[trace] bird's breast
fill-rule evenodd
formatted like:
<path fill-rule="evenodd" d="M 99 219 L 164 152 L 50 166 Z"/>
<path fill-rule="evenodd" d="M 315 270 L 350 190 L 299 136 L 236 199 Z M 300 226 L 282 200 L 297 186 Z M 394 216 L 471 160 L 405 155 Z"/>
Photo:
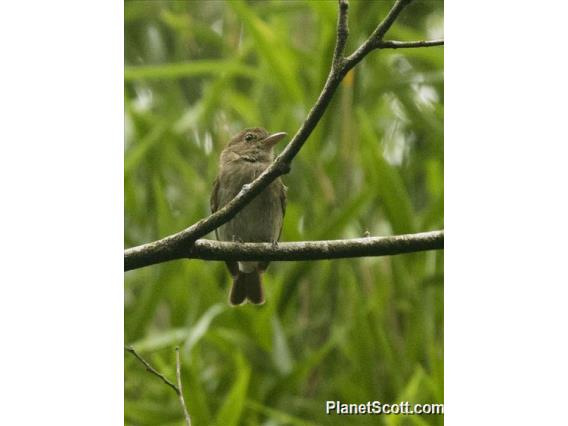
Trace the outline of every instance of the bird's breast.
<path fill-rule="evenodd" d="M 231 220 L 219 228 L 219 236 L 221 240 L 249 242 L 269 242 L 277 240 L 282 226 L 283 214 L 281 197 L 282 183 L 278 178 L 266 188 L 248 204 Z M 224 167 L 223 173 L 219 177 L 219 189 L 218 198 L 220 207 L 226 204 L 239 193 L 243 186 L 253 181 L 270 164 L 254 162 L 240 161 L 236 164 L 231 164 L 231 167 Z"/>

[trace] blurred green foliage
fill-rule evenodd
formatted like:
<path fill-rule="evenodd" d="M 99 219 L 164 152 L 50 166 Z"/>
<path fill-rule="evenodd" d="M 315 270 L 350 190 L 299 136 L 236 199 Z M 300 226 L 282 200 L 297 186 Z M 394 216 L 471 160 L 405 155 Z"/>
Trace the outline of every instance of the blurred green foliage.
<path fill-rule="evenodd" d="M 195 425 L 244 425 L 443 424 L 443 416 L 325 416 L 325 401 L 443 402 L 443 251 L 391 257 L 312 262 L 273 263 L 265 275 L 266 305 L 229 308 L 227 301 L 229 277 L 222 262 L 178 261 L 129 272 L 125 274 L 125 339 L 166 376 L 175 377 L 174 346 L 181 346 L 186 400 Z M 336 1 L 233 1 L 129 1 L 125 3 L 125 246 L 130 247 L 177 232 L 209 214 L 209 197 L 220 151 L 230 136 L 245 127 L 259 126 L 293 135 L 317 98 L 328 71 L 335 41 Z M 407 233 L 443 228 L 443 47 L 374 51 L 345 79 L 325 115 L 284 178 L 289 189 L 283 241 L 310 240 Z M 182 413 L 173 391 L 143 369 L 134 358 L 125 353 L 125 423 L 132 425 L 182 425 Z M 386 39 L 418 40 L 443 36 L 443 3 L 437 0 L 411 3 L 388 33 Z M 349 53 L 372 31 L 391 6 L 392 1 L 351 1 Z"/>

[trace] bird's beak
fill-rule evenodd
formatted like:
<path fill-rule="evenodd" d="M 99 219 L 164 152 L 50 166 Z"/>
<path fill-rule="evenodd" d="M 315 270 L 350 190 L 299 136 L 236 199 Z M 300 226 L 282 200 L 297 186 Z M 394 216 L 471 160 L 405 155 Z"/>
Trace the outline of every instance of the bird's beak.
<path fill-rule="evenodd" d="M 262 145 L 269 147 L 272 147 L 287 135 L 287 133 L 285 132 L 278 132 L 270 135 L 263 140 L 262 141 Z"/>

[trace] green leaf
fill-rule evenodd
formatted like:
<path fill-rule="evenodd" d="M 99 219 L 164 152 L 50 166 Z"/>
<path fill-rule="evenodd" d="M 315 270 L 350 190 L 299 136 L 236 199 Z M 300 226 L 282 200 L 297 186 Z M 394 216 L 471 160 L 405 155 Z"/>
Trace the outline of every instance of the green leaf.
<path fill-rule="evenodd" d="M 295 102 L 301 102 L 303 98 L 303 92 L 297 81 L 298 71 L 295 60 L 295 56 L 291 53 L 287 43 L 275 32 L 274 28 L 261 20 L 251 9 L 249 5 L 241 0 L 234 0 L 227 3 L 235 12 L 243 22 L 251 33 L 259 52 L 259 56 L 261 60 L 266 60 L 275 77 L 284 88 L 284 93 L 292 98 Z"/>
<path fill-rule="evenodd" d="M 373 182 L 375 189 L 380 195 L 385 207 L 388 218 L 393 230 L 394 234 L 415 233 L 416 229 L 414 214 L 409 194 L 406 188 L 398 170 L 387 162 L 383 157 L 381 150 L 381 145 L 376 133 L 373 129 L 367 113 L 361 108 L 357 108 L 357 114 L 360 125 L 361 136 L 364 141 L 363 146 L 365 150 L 363 154 L 363 159 L 366 165 L 366 171 L 373 175 Z"/>
<path fill-rule="evenodd" d="M 195 325 L 196 326 L 191 327 L 186 339 L 183 348 L 183 352 L 188 355 L 197 342 L 205 335 L 208 330 L 211 323 L 215 317 L 226 310 L 226 306 L 222 304 L 217 304 L 210 307 L 203 315 Z"/>
<path fill-rule="evenodd" d="M 234 426 L 238 425 L 244 408 L 247 395 L 247 390 L 249 383 L 251 372 L 251 367 L 245 360 L 241 353 L 237 352 L 235 356 L 235 370 L 237 374 L 237 377 L 230 390 L 217 415 L 216 426 Z"/>
<path fill-rule="evenodd" d="M 125 81 L 144 80 L 162 80 L 175 79 L 189 77 L 228 74 L 251 78 L 259 78 L 257 69 L 232 60 L 194 60 L 190 62 L 186 62 L 156 65 L 132 66 L 125 67 L 124 74 Z"/>
<path fill-rule="evenodd" d="M 273 338 L 272 353 L 272 358 L 274 363 L 280 374 L 285 375 L 289 374 L 292 370 L 293 362 L 292 358 L 285 334 L 278 316 L 274 315 L 272 318 Z"/>
<path fill-rule="evenodd" d="M 187 335 L 188 331 L 187 328 L 179 328 L 175 329 L 170 329 L 155 335 L 151 335 L 135 342 L 131 345 L 139 352 L 150 352 L 178 345 Z"/>
<path fill-rule="evenodd" d="M 316 426 L 316 424 L 299 418 L 291 415 L 289 413 L 275 409 L 248 399 L 246 402 L 246 406 L 251 409 L 265 415 L 265 416 L 274 421 L 274 420 L 279 422 L 284 425 L 299 426 Z"/>
<path fill-rule="evenodd" d="M 157 144 L 162 141 L 164 136 L 171 125 L 171 123 L 162 123 L 154 128 L 138 142 L 128 149 L 125 154 L 124 169 L 125 176 L 126 175 L 130 174 L 139 164 L 151 149 Z"/>

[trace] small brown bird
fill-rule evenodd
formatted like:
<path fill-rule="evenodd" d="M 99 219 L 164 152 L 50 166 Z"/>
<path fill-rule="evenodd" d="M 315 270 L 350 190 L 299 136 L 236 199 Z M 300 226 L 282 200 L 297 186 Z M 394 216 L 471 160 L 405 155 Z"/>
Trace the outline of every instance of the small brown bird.
<path fill-rule="evenodd" d="M 211 211 L 215 212 L 234 198 L 241 190 L 243 186 L 250 183 L 268 167 L 274 159 L 273 146 L 287 135 L 283 132 L 269 134 L 264 128 L 247 128 L 232 138 L 221 154 L 218 175 L 215 181 L 211 201 Z M 286 187 L 279 178 L 274 181 L 241 210 L 233 219 L 216 229 L 217 240 L 247 242 L 277 242 L 280 237 L 286 205 Z M 247 300 L 254 304 L 264 303 L 261 275 L 268 266 L 269 262 L 235 262 L 227 261 L 227 265 L 233 279 L 229 300 L 232 305 L 239 305 Z"/>

